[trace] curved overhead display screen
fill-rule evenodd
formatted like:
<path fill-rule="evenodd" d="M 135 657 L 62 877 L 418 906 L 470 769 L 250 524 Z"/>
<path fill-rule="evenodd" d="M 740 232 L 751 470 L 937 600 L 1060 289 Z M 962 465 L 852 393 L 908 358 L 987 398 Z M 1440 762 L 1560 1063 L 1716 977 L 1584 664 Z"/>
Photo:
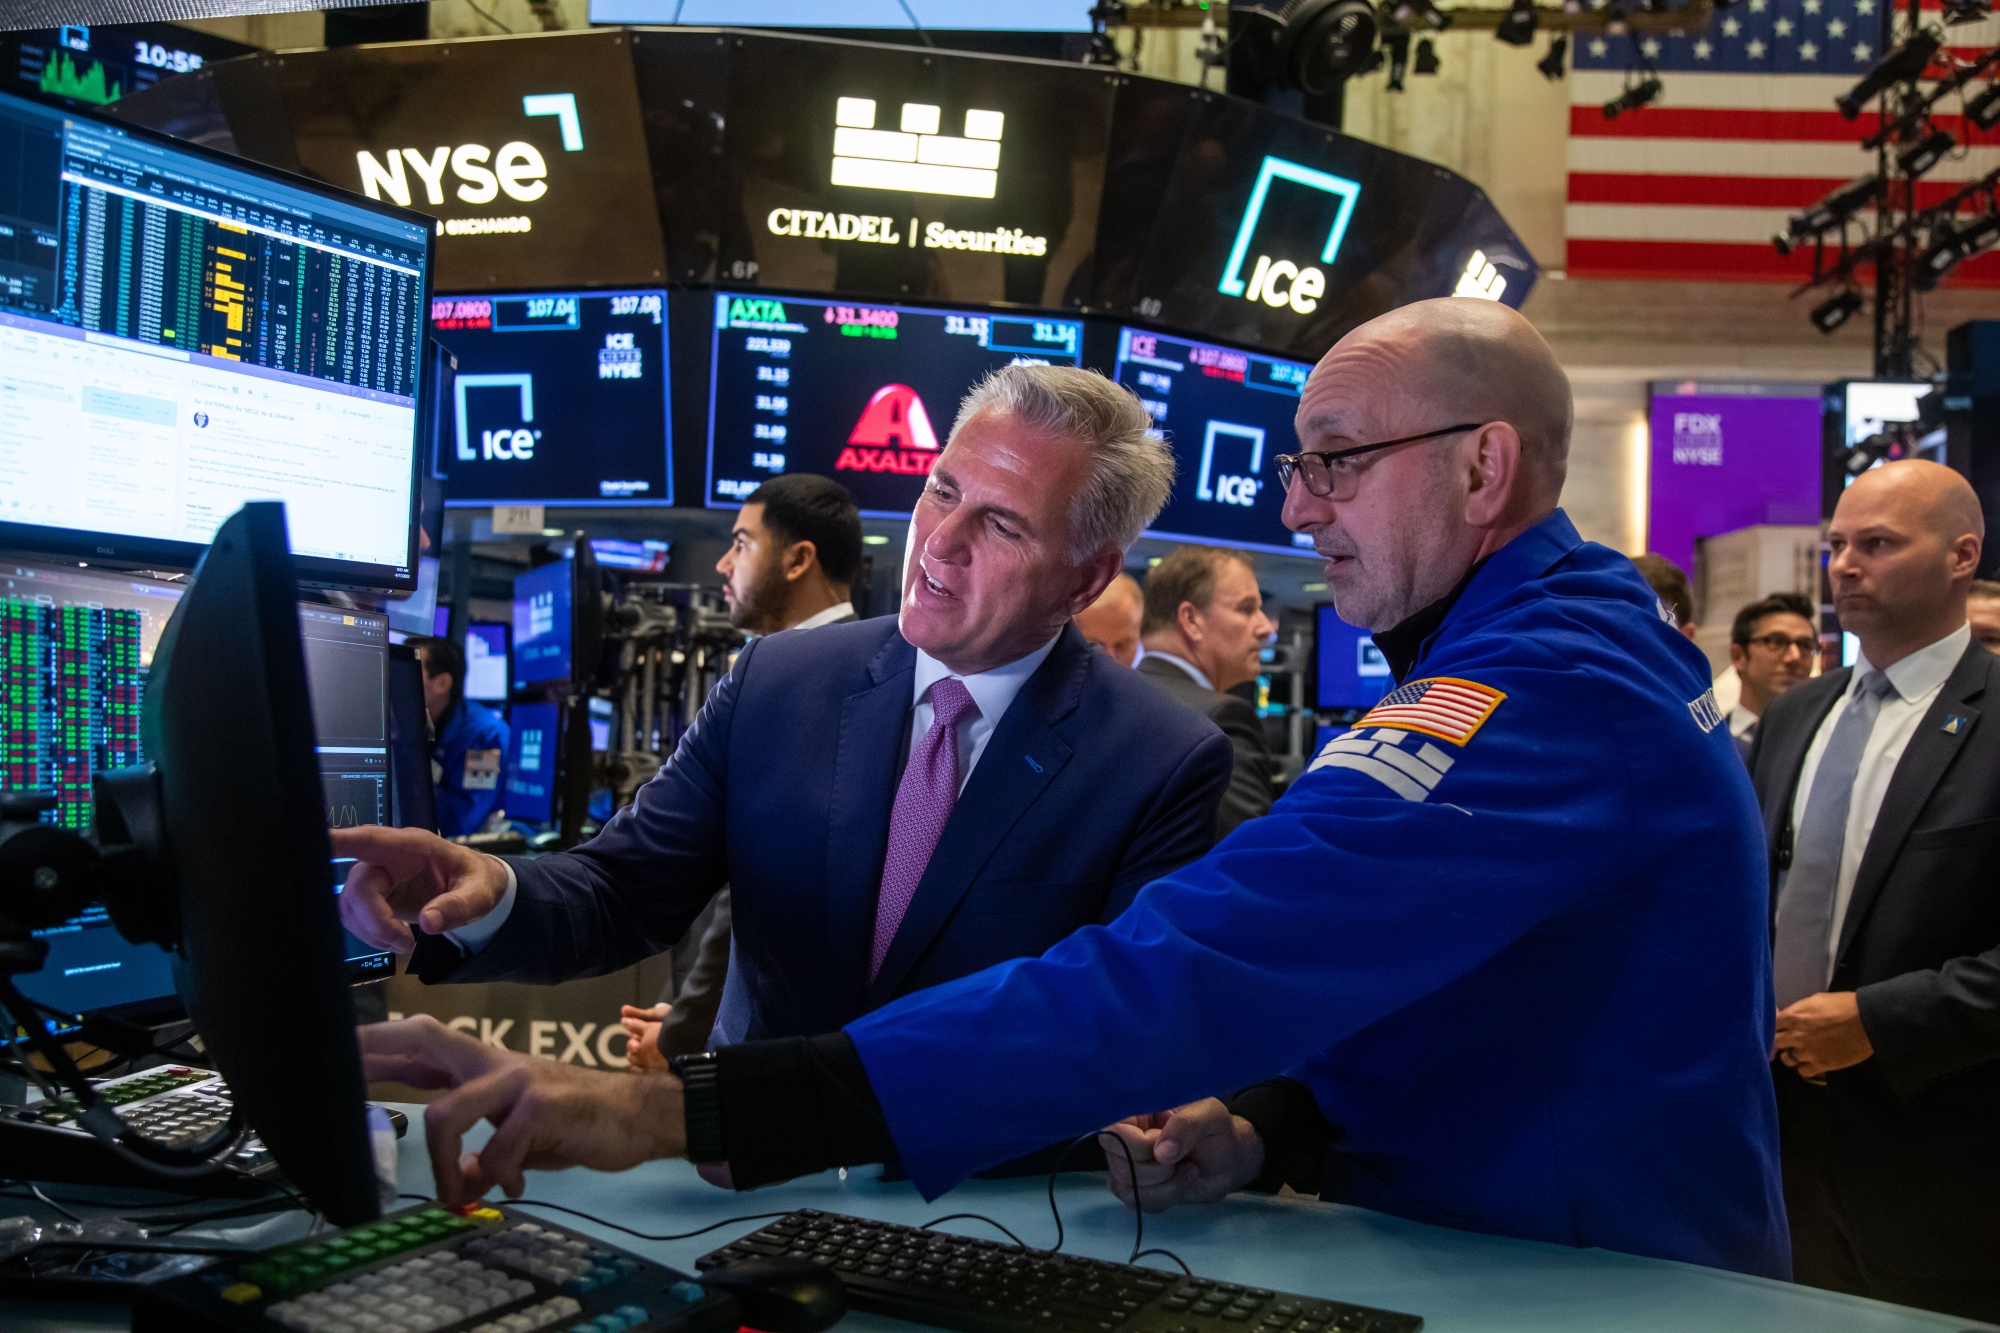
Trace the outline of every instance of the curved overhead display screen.
<path fill-rule="evenodd" d="M 1018 361 L 1076 365 L 1082 353 L 1082 322 L 1044 316 L 842 304 L 789 296 L 718 292 L 715 297 L 707 504 L 733 509 L 761 483 L 789 470 L 833 476 L 849 489 L 864 513 L 898 517 L 911 511 L 968 390 L 989 371 Z"/>
<path fill-rule="evenodd" d="M 664 317 L 665 292 L 654 290 L 440 296 L 432 301 L 432 335 L 458 358 L 442 429 L 437 436 L 434 469 L 446 479 L 446 505 L 541 504 L 565 505 L 672 504 L 668 407 L 669 376 Z"/>
<path fill-rule="evenodd" d="M 1172 447 L 1178 463 L 1172 497 L 1150 531 L 1152 536 L 1296 554 L 1312 546 L 1282 525 L 1283 492 L 1277 481 L 1274 456 L 1297 450 L 1294 419 L 1309 364 L 1128 328 L 1121 331 L 1114 378 L 1137 394 Z"/>

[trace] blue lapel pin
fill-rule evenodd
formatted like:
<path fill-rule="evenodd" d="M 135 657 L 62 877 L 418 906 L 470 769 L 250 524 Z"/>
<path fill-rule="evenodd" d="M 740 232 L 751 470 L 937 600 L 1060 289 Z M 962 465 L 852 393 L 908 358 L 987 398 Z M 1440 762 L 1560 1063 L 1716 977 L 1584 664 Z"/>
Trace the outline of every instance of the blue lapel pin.
<path fill-rule="evenodd" d="M 1034 772 L 1038 774 L 1043 773 L 1044 767 L 1030 756 L 1024 756 L 1025 761 Z"/>
<path fill-rule="evenodd" d="M 1950 714 L 1942 725 L 1942 730 L 1946 733 L 1952 735 L 1958 734 L 1966 724 L 1967 720 L 1963 715 Z"/>

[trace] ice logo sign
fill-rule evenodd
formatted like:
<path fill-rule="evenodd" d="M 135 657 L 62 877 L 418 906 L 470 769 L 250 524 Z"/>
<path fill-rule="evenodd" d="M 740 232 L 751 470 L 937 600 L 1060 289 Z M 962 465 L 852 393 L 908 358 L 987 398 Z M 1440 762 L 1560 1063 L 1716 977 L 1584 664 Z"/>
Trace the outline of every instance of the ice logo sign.
<path fill-rule="evenodd" d="M 1338 253 L 1362 189 L 1357 182 L 1269 155 L 1263 160 L 1218 286 L 1220 293 L 1305 315 L 1313 312 L 1326 290 L 1326 273 L 1319 265 L 1330 265 Z M 1259 242 L 1253 265 L 1250 258 L 1273 182 L 1283 182 L 1326 194 L 1326 231 L 1317 251 L 1316 262 L 1272 254 Z M 1252 265 L 1246 281 L 1245 265 Z"/>
<path fill-rule="evenodd" d="M 460 461 L 524 461 L 532 459 L 542 431 L 528 428 L 534 420 L 533 379 L 529 373 L 459 375 L 454 381 L 456 458 Z M 471 438 L 467 396 L 470 389 L 512 388 L 517 394 L 519 424 L 487 429 L 481 432 L 476 449 Z"/>
<path fill-rule="evenodd" d="M 1254 505 L 1262 484 L 1259 476 L 1266 431 L 1259 427 L 1212 420 L 1207 424 L 1195 494 L 1199 500 L 1249 507 Z M 1247 456 L 1248 475 L 1217 470 L 1218 447 L 1226 451 L 1225 458 Z"/>
<path fill-rule="evenodd" d="M 994 199 L 1005 116 L 1000 111 L 971 109 L 964 112 L 963 136 L 942 135 L 942 109 L 935 105 L 904 102 L 896 130 L 877 128 L 877 102 L 871 98 L 840 97 L 836 106 L 836 124 L 830 183 L 839 186 Z"/>

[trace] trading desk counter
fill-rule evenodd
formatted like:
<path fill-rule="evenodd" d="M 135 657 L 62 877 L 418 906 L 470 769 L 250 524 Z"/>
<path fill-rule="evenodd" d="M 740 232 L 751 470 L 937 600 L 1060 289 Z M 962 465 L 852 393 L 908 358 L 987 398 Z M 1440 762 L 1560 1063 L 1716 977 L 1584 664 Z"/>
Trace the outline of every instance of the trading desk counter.
<path fill-rule="evenodd" d="M 1974 1322 L 1690 1265 L 1458 1232 L 1319 1201 L 1240 1195 L 1218 1205 L 1182 1208 L 1146 1218 L 1146 1244 L 1173 1250 L 1200 1276 L 1420 1314 L 1428 1333 L 1583 1333 L 1724 1333 L 1829 1333 L 1834 1330 L 1958 1330 Z M 911 1225 L 960 1211 L 988 1214 L 1034 1246 L 1055 1240 L 1045 1178 L 969 1183 L 928 1205 L 908 1183 L 884 1183 L 874 1167 L 815 1176 L 744 1194 L 720 1190 L 703 1182 L 688 1164 L 661 1162 L 615 1176 L 579 1171 L 528 1174 L 529 1196 L 577 1208 L 649 1234 L 678 1234 L 733 1216 L 810 1207 Z M 1098 1175 L 1078 1173 L 1061 1177 L 1055 1190 L 1066 1230 L 1065 1251 L 1122 1262 L 1132 1250 L 1133 1216 L 1109 1194 Z M 680 1242 L 648 1243 L 567 1214 L 548 1212 L 551 1219 L 690 1272 L 697 1257 L 764 1224 L 747 1221 Z M 400 1143 L 401 1186 L 412 1193 L 429 1190 L 431 1175 L 421 1132 L 422 1106 L 408 1106 L 412 1132 Z M 909 1327 L 890 1319 L 855 1312 L 838 1327 L 847 1333 L 876 1333 Z M 969 1220 L 945 1224 L 947 1229 L 1004 1241 L 998 1231 Z"/>

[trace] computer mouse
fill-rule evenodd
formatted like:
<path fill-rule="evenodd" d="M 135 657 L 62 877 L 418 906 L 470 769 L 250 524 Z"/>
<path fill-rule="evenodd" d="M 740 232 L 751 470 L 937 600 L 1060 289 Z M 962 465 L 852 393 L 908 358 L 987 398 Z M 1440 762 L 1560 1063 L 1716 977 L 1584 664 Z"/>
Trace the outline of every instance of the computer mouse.
<path fill-rule="evenodd" d="M 764 1257 L 741 1260 L 704 1271 L 699 1278 L 701 1284 L 731 1294 L 742 1308 L 742 1324 L 765 1333 L 820 1333 L 842 1319 L 847 1307 L 844 1287 L 830 1267 L 813 1261 L 788 1257 Z"/>

